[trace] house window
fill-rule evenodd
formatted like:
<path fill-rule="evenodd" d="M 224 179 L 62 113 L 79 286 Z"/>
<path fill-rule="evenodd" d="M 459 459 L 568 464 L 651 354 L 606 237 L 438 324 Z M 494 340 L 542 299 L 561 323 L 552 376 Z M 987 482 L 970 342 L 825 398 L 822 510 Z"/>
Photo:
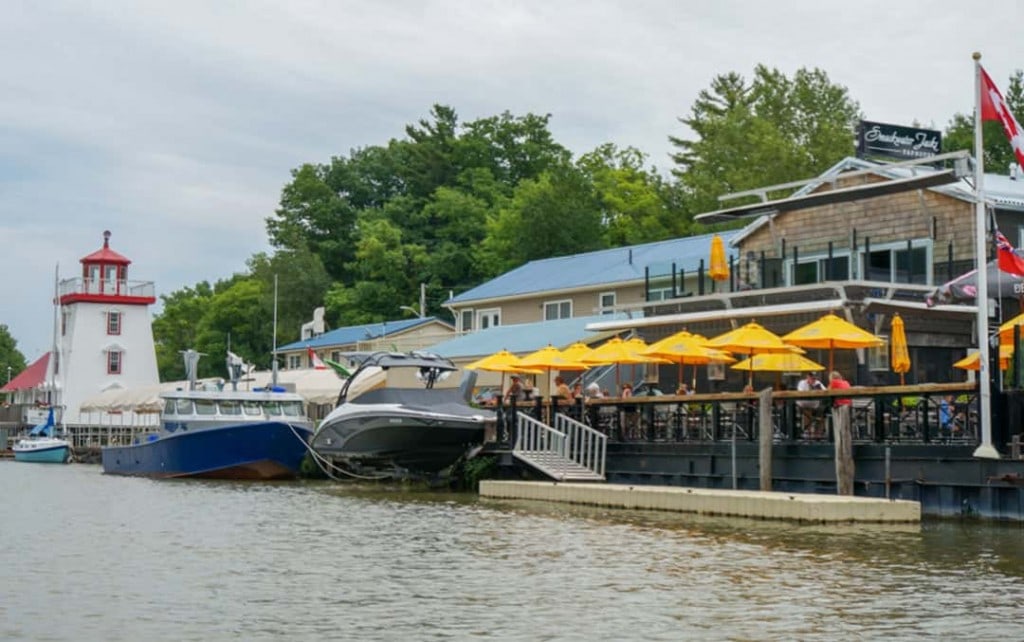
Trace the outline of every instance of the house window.
<path fill-rule="evenodd" d="M 864 265 L 865 280 L 873 281 L 925 284 L 931 283 L 930 269 L 931 265 L 931 250 L 930 241 L 920 241 L 920 245 L 914 246 L 908 251 L 906 244 L 894 244 L 876 249 L 872 247 L 870 253 L 860 255 Z"/>
<path fill-rule="evenodd" d="M 111 350 L 107 352 L 107 374 L 121 374 L 123 365 L 122 360 L 122 352 L 115 350 Z"/>
<path fill-rule="evenodd" d="M 488 310 L 480 310 L 476 315 L 477 327 L 481 330 L 500 325 L 500 309 L 490 309 Z"/>
<path fill-rule="evenodd" d="M 828 255 L 820 257 L 809 257 L 799 262 L 793 270 L 793 285 L 812 284 L 831 280 L 840 281 L 850 279 L 849 255 L 833 255 L 830 270 Z"/>
<path fill-rule="evenodd" d="M 889 371 L 889 340 L 887 336 L 882 336 L 885 342 L 882 346 L 868 348 L 866 352 L 868 367 L 870 371 Z"/>
<path fill-rule="evenodd" d="M 287 368 L 291 370 L 294 369 L 298 369 L 302 368 L 302 356 L 298 354 L 288 354 L 287 357 Z"/>
<path fill-rule="evenodd" d="M 471 309 L 462 311 L 460 316 L 461 322 L 461 326 L 460 328 L 462 332 L 471 332 L 474 328 L 473 322 L 474 318 L 474 311 Z"/>
<path fill-rule="evenodd" d="M 121 335 L 121 321 L 122 313 L 113 311 L 107 313 L 107 335 Z"/>
<path fill-rule="evenodd" d="M 603 315 L 609 314 L 613 314 L 616 303 L 616 293 L 614 292 L 599 293 L 599 313 Z"/>
<path fill-rule="evenodd" d="M 544 302 L 544 321 L 572 318 L 572 300 L 561 300 L 561 301 Z"/>
<path fill-rule="evenodd" d="M 648 291 L 648 301 L 664 301 L 673 298 L 673 289 L 669 287 L 667 288 L 653 288 Z"/>

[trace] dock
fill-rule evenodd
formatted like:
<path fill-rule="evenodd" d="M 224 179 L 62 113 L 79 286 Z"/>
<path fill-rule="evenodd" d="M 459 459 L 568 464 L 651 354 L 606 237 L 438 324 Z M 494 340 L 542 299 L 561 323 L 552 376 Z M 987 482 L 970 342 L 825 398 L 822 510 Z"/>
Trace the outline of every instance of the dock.
<path fill-rule="evenodd" d="M 710 515 L 817 523 L 919 523 L 922 519 L 920 502 L 905 500 L 893 500 L 865 497 L 782 492 L 673 487 L 648 485 L 604 484 L 483 480 L 480 484 L 480 496 L 485 498 L 547 501 L 637 510 L 651 510 Z"/>

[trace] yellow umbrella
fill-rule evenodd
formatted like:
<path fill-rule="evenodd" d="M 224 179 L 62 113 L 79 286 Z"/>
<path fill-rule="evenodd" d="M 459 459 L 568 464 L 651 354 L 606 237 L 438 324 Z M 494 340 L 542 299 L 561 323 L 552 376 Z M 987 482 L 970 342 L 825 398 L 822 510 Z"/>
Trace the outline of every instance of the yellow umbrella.
<path fill-rule="evenodd" d="M 523 373 L 540 374 L 542 370 L 523 367 L 519 358 L 514 354 L 504 349 L 503 350 L 473 362 L 465 366 L 465 369 L 472 370 L 482 370 L 501 373 L 500 394 L 503 395 L 505 391 L 504 383 L 505 373 Z"/>
<path fill-rule="evenodd" d="M 564 356 L 573 361 L 581 361 L 583 356 L 587 356 L 594 350 L 589 346 L 581 342 L 576 342 L 561 350 L 561 352 Z"/>
<path fill-rule="evenodd" d="M 835 348 L 850 349 L 884 346 L 884 340 L 832 313 L 828 313 L 815 321 L 800 327 L 783 336 L 782 340 L 790 344 L 806 348 L 829 349 L 829 371 L 834 370 L 834 357 L 833 353 Z"/>
<path fill-rule="evenodd" d="M 652 344 L 640 353 L 662 358 L 679 364 L 679 379 L 682 383 L 684 365 L 694 365 L 694 380 L 692 384 L 692 389 L 696 389 L 696 366 L 716 362 L 732 363 L 736 360 L 726 352 L 705 346 L 706 338 L 696 334 L 692 334 L 684 330 Z"/>
<path fill-rule="evenodd" d="M 711 246 L 709 276 L 713 281 L 723 281 L 729 279 L 729 267 L 727 262 L 723 239 L 717 234 L 712 237 Z"/>
<path fill-rule="evenodd" d="M 980 352 L 975 352 L 962 359 L 954 363 L 953 367 L 966 370 L 972 370 L 976 371 L 980 370 Z M 1009 345 L 1000 345 L 999 350 L 999 366 L 1000 370 L 1005 370 L 1009 368 L 1010 363 L 1013 353 L 1013 346 Z"/>
<path fill-rule="evenodd" d="M 1024 314 L 1020 314 L 1012 319 L 1000 325 L 999 329 L 1000 343 L 1011 343 L 1013 339 L 1014 329 L 1015 326 L 1021 326 L 1020 334 L 1023 339 L 1024 337 Z"/>
<path fill-rule="evenodd" d="M 824 366 L 799 354 L 791 353 L 767 353 L 755 355 L 731 366 L 735 370 L 752 371 L 795 372 L 799 371 L 810 372 L 818 372 L 823 370 Z"/>
<path fill-rule="evenodd" d="M 705 345 L 709 347 L 752 356 L 763 353 L 791 353 L 796 349 L 792 346 L 787 344 L 778 336 L 755 322 L 752 322 L 706 341 Z M 750 371 L 750 385 L 753 381 L 753 371 Z"/>
<path fill-rule="evenodd" d="M 550 376 L 551 370 L 584 370 L 590 368 L 591 364 L 567 358 L 561 351 L 549 344 L 549 345 L 524 357 L 520 361 L 520 365 L 524 367 L 542 370 L 548 372 L 548 391 L 550 394 Z"/>
<path fill-rule="evenodd" d="M 905 332 L 904 323 L 899 314 L 894 314 L 891 324 L 891 362 L 890 364 L 892 371 L 900 374 L 901 385 L 905 384 L 905 373 L 909 371 L 911 365 Z"/>
<path fill-rule="evenodd" d="M 590 354 L 582 357 L 582 361 L 594 365 L 616 363 L 616 388 L 619 388 L 619 365 L 624 364 L 669 363 L 665 359 L 640 353 L 648 347 L 641 339 L 632 339 L 625 341 L 618 337 L 614 337 L 603 344 L 593 349 Z"/>

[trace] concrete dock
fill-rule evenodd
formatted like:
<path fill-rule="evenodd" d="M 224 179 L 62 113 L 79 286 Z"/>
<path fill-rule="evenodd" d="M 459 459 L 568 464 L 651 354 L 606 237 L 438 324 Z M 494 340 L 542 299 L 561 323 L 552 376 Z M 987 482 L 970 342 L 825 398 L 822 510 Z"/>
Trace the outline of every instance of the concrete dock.
<path fill-rule="evenodd" d="M 480 496 L 485 498 L 535 500 L 641 510 L 651 510 L 817 523 L 918 523 L 922 520 L 920 502 L 913 501 L 802 493 L 772 492 L 639 485 L 511 481 L 484 480 L 480 482 Z"/>

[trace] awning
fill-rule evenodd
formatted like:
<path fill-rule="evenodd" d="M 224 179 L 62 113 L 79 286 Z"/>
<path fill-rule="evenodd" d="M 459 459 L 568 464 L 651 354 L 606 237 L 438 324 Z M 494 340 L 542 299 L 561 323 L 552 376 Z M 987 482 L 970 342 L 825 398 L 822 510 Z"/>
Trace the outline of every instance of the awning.
<path fill-rule="evenodd" d="M 592 322 L 585 327 L 589 331 L 606 331 L 669 325 L 677 325 L 705 321 L 760 318 L 811 312 L 825 312 L 843 308 L 847 300 L 836 298 L 822 301 L 813 301 L 780 305 L 759 306 L 663 315 L 636 319 L 624 319 L 602 322 Z"/>

